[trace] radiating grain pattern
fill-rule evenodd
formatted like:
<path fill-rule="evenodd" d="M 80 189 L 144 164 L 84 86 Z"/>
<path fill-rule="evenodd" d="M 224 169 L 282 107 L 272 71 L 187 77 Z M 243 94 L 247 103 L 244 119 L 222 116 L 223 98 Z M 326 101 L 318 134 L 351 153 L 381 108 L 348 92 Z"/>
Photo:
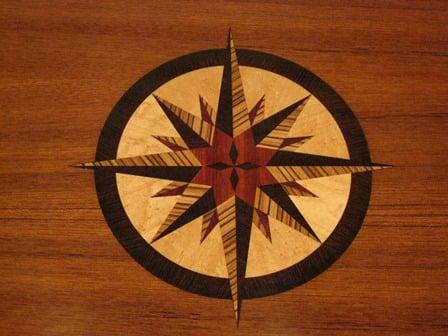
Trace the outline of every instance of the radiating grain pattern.
<path fill-rule="evenodd" d="M 30 335 L 176 335 L 223 334 L 262 335 L 442 335 L 447 333 L 448 178 L 445 173 L 447 164 L 448 78 L 448 5 L 446 1 L 268 1 L 175 1 L 77 2 L 45 1 L 39 2 L 1 1 L 0 141 L 0 333 Z M 167 60 L 197 50 L 222 47 L 228 26 L 232 28 L 238 47 L 256 49 L 277 54 L 304 65 L 333 86 L 349 104 L 359 118 L 368 139 L 373 160 L 398 166 L 374 176 L 371 205 L 363 228 L 354 243 L 333 267 L 306 285 L 279 295 L 245 302 L 239 330 L 229 312 L 230 302 L 205 298 L 178 290 L 153 277 L 130 258 L 111 234 L 99 209 L 91 173 L 67 167 L 71 163 L 92 161 L 98 136 L 106 117 L 123 92 L 142 75 Z"/>

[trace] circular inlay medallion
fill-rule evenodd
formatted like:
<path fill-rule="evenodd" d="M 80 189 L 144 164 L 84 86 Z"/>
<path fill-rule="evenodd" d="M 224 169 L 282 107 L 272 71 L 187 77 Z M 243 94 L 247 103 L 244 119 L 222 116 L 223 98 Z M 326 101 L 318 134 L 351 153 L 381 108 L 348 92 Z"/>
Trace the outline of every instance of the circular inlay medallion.
<path fill-rule="evenodd" d="M 335 91 L 314 74 L 300 66 L 277 56 L 250 50 L 235 49 L 230 33 L 227 48 L 203 51 L 180 57 L 161 66 L 144 76 L 127 91 L 112 110 L 99 139 L 95 161 L 76 166 L 94 169 L 97 193 L 105 218 L 115 236 L 134 259 L 150 272 L 167 282 L 188 291 L 212 297 L 230 298 L 238 321 L 241 300 L 275 294 L 305 283 L 330 266 L 350 244 L 361 226 L 368 206 L 371 186 L 371 171 L 386 167 L 371 162 L 364 134 L 351 110 Z"/>

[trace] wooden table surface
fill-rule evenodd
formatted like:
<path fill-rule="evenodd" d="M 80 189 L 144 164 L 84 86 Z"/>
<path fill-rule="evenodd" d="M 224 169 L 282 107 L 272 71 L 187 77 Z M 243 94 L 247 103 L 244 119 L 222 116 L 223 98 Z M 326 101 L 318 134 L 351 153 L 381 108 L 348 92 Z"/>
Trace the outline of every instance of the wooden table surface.
<path fill-rule="evenodd" d="M 277 335 L 440 335 L 448 333 L 448 220 L 448 154 L 448 3 L 444 1 L 234 1 L 2 1 L 0 5 L 0 104 L 0 335 L 193 335 L 206 334 Z M 232 26 L 236 46 L 277 54 L 305 66 L 329 83 L 349 104 L 360 121 L 368 140 L 373 161 L 391 164 L 396 167 L 374 175 L 371 203 L 363 228 L 347 252 L 328 270 L 307 284 L 279 295 L 244 302 L 240 326 L 236 328 L 229 302 L 197 296 L 172 287 L 147 272 L 128 255 L 112 235 L 99 209 L 92 174 L 71 168 L 68 164 L 93 160 L 98 137 L 106 117 L 117 100 L 141 76 L 162 63 L 193 51 L 224 47 L 228 26 Z"/>

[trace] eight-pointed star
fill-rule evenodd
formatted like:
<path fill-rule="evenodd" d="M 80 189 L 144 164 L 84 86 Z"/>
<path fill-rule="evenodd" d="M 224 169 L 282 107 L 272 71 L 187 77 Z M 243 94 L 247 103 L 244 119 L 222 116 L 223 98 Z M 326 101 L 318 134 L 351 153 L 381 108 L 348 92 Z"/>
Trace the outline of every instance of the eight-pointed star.
<path fill-rule="evenodd" d="M 170 152 L 86 163 L 76 166 L 84 168 L 111 170 L 115 172 L 167 179 L 173 181 L 152 197 L 181 196 L 151 241 L 160 239 L 199 217 L 203 217 L 201 243 L 216 226 L 220 227 L 234 311 L 238 322 L 241 302 L 239 293 L 245 274 L 252 222 L 258 227 L 267 239 L 271 240 L 270 217 L 300 232 L 310 239 L 320 242 L 319 238 L 288 196 L 317 197 L 300 184 L 300 180 L 350 173 L 358 173 L 381 169 L 386 166 L 329 157 L 294 152 L 298 147 L 313 138 L 306 134 L 300 137 L 289 137 L 289 132 L 311 97 L 298 97 L 296 102 L 266 118 L 264 109 L 265 101 L 264 95 L 249 111 L 247 106 L 238 63 L 237 52 L 229 32 L 227 56 L 224 67 L 217 110 L 213 109 L 203 97 L 199 97 L 200 118 L 158 96 L 153 96 L 181 137 L 153 136 L 169 148 Z"/>

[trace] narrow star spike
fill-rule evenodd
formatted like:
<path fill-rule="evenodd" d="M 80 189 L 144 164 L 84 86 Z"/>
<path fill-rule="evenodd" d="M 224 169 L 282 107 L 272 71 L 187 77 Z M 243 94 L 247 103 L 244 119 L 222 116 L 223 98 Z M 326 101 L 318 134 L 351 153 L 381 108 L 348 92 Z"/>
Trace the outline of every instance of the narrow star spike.
<path fill-rule="evenodd" d="M 281 151 L 277 151 L 271 158 L 266 166 L 374 166 L 391 167 L 383 164 L 372 163 L 367 160 L 356 160 L 339 158 L 305 153 L 293 152 Z"/>
<path fill-rule="evenodd" d="M 213 125 L 206 121 L 201 119 L 173 104 L 155 95 L 154 96 L 156 100 L 164 112 L 190 149 L 210 146 L 212 142 L 214 131 Z"/>
<path fill-rule="evenodd" d="M 146 177 L 158 178 L 160 179 L 173 180 L 185 182 L 190 182 L 199 171 L 200 171 L 201 167 L 180 167 L 174 166 L 170 167 L 156 166 L 96 166 L 87 163 L 85 164 L 77 164 L 71 165 L 72 167 L 90 169 L 105 173 L 109 172 Z"/>
<path fill-rule="evenodd" d="M 219 225 L 221 234 L 225 258 L 229 281 L 229 286 L 236 320 L 238 324 L 241 305 L 241 300 L 239 296 L 239 288 L 241 287 L 245 274 L 249 244 L 250 234 L 250 225 L 246 225 L 252 222 L 252 207 L 243 202 L 238 198 L 233 196 L 217 206 L 217 207 L 204 214 L 201 236 L 201 243 L 206 238 L 215 227 Z"/>
<path fill-rule="evenodd" d="M 362 173 L 387 168 L 387 166 L 377 165 L 370 166 L 286 166 L 266 167 L 278 182 L 282 183 L 294 181 L 330 176 L 346 174 Z"/>
<path fill-rule="evenodd" d="M 255 141 L 261 147 L 276 149 L 280 148 L 285 138 L 288 137 L 288 133 L 308 101 L 310 96 L 308 96 L 290 105 L 279 112 L 265 119 L 252 127 L 252 129 Z"/>
<path fill-rule="evenodd" d="M 290 182 L 282 183 L 281 185 L 282 187 L 288 195 L 299 196 L 312 197 L 316 197 L 316 195 L 298 183 L 294 181 L 295 182 Z"/>
<path fill-rule="evenodd" d="M 238 262 L 237 253 L 237 230 L 236 225 L 237 221 L 236 216 L 236 204 L 235 206 L 236 198 L 232 197 L 217 207 L 218 218 L 223 242 L 224 252 L 228 274 L 230 290 L 233 304 L 233 307 L 237 321 L 239 317 L 239 310 L 240 302 L 238 292 L 238 277 L 237 260 Z"/>
<path fill-rule="evenodd" d="M 230 136 L 236 137 L 251 127 L 250 121 L 239 68 L 237 54 L 230 30 L 228 37 L 227 53 L 224 63 L 224 67 L 220 93 L 216 126 Z"/>
<path fill-rule="evenodd" d="M 83 163 L 77 166 L 84 168 L 116 167 L 151 167 L 156 166 L 165 167 L 169 166 L 182 167 L 201 167 L 201 164 L 191 151 L 187 150 L 185 151 L 170 152 L 146 155 L 131 157 L 109 160 L 105 160 L 86 163 Z"/>
<path fill-rule="evenodd" d="M 188 186 L 188 183 L 174 181 L 172 182 L 166 186 L 154 195 L 151 197 L 162 197 L 179 195 L 183 194 L 183 193 Z"/>
<path fill-rule="evenodd" d="M 308 237 L 320 243 L 319 239 L 305 219 L 300 213 L 289 197 L 280 185 L 270 185 L 268 186 L 264 186 L 257 188 L 255 197 L 254 208 L 296 230 Z"/>
<path fill-rule="evenodd" d="M 220 91 L 219 96 L 218 109 L 216 121 L 216 127 L 229 136 L 232 137 L 233 135 L 232 114 L 229 112 L 232 111 L 232 90 L 231 65 L 230 54 L 228 51 L 225 55 Z"/>
<path fill-rule="evenodd" d="M 229 47 L 231 66 L 232 99 L 233 132 L 233 136 L 235 137 L 242 133 L 251 127 L 243 86 L 239 68 L 237 56 L 231 32 L 229 32 Z"/>
<path fill-rule="evenodd" d="M 263 120 L 264 116 L 265 100 L 265 95 L 263 95 L 260 99 L 255 105 L 249 113 L 249 115 L 250 121 L 252 125 L 257 123 Z"/>
<path fill-rule="evenodd" d="M 158 136 L 153 136 L 154 138 L 166 146 L 173 151 L 186 150 L 189 148 L 182 138 L 178 137 Z"/>
<path fill-rule="evenodd" d="M 102 171 L 157 178 L 188 182 L 196 175 L 201 168 L 201 164 L 190 150 L 185 151 L 180 151 L 138 156 L 118 159 L 104 160 L 73 165 L 73 167 L 98 170 Z"/>
<path fill-rule="evenodd" d="M 167 217 L 153 237 L 151 242 L 154 242 L 193 220 L 201 216 L 212 208 L 214 208 L 213 196 L 211 192 L 210 186 L 194 184 L 190 183 L 185 189 Z"/>
<path fill-rule="evenodd" d="M 254 209 L 253 216 L 253 222 L 255 225 L 270 242 L 272 242 L 272 238 L 271 236 L 269 220 L 268 215 L 261 211 L 257 209 Z"/>
<path fill-rule="evenodd" d="M 207 102 L 202 96 L 199 96 L 200 107 L 202 119 L 207 122 L 213 125 L 216 121 L 217 113 Z"/>

